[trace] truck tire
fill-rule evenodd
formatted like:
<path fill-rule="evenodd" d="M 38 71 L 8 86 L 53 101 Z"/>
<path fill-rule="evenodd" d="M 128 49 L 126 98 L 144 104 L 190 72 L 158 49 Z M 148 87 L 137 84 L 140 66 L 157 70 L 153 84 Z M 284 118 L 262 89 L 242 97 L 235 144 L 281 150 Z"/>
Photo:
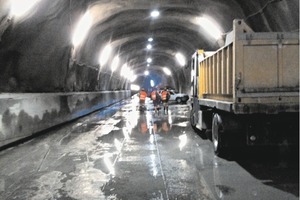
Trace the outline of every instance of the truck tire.
<path fill-rule="evenodd" d="M 212 141 L 215 154 L 219 156 L 222 156 L 226 154 L 225 141 L 226 137 L 222 120 L 221 116 L 217 113 L 214 113 L 212 121 Z"/>

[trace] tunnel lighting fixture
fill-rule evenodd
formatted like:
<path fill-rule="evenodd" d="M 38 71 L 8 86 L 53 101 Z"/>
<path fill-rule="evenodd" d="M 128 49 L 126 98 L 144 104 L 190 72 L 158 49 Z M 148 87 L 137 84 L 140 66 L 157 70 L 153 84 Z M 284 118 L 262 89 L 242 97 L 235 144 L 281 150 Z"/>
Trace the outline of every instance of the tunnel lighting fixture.
<path fill-rule="evenodd" d="M 146 76 L 150 75 L 149 74 L 149 71 L 145 71 L 144 74 Z"/>
<path fill-rule="evenodd" d="M 126 62 L 124 65 L 123 63 L 121 70 L 120 75 L 123 77 L 128 79 L 129 80 L 131 79 L 133 75 L 133 71 L 131 70 L 130 69 L 127 64 Z"/>
<path fill-rule="evenodd" d="M 130 87 L 131 89 L 131 90 L 135 91 L 139 91 L 140 90 L 140 86 L 133 84 L 132 83 Z"/>
<path fill-rule="evenodd" d="M 159 11 L 155 10 L 151 12 L 151 17 L 155 18 L 159 16 L 160 15 Z"/>
<path fill-rule="evenodd" d="M 149 40 L 147 41 L 152 42 L 153 40 L 153 38 L 151 37 L 147 39 Z"/>
<path fill-rule="evenodd" d="M 154 87 L 155 83 L 153 80 L 150 80 L 150 86 L 153 87 Z"/>
<path fill-rule="evenodd" d="M 207 17 L 199 17 L 198 19 L 197 17 L 197 22 L 200 26 L 204 28 L 204 30 L 208 33 L 214 38 L 217 40 L 221 37 L 222 33 L 222 32 L 219 27 L 217 23 L 216 23 L 212 20 Z"/>
<path fill-rule="evenodd" d="M 134 75 L 133 71 L 128 68 L 127 71 L 126 76 L 125 76 L 127 79 L 131 81 L 131 79 L 132 79 Z"/>
<path fill-rule="evenodd" d="M 110 44 L 107 44 L 102 51 L 99 59 L 99 62 L 101 66 L 105 65 L 109 59 L 109 57 L 112 51 L 112 48 Z"/>
<path fill-rule="evenodd" d="M 182 55 L 184 54 L 179 53 L 178 52 L 175 56 L 178 62 L 181 66 L 184 66 L 186 64 L 186 60 L 184 56 Z"/>
<path fill-rule="evenodd" d="M 164 67 L 163 70 L 166 75 L 170 76 L 171 75 L 171 71 L 166 67 Z"/>
<path fill-rule="evenodd" d="M 147 49 L 150 49 L 148 50 L 152 49 L 152 45 L 150 44 L 148 44 L 147 47 Z"/>
<path fill-rule="evenodd" d="M 117 68 L 119 64 L 119 56 L 115 56 L 112 63 L 111 67 L 111 71 L 114 72 Z"/>
<path fill-rule="evenodd" d="M 137 76 L 138 75 L 132 75 L 132 77 L 130 79 L 131 82 L 134 82 L 136 80 Z"/>
<path fill-rule="evenodd" d="M 125 74 L 128 69 L 127 64 L 126 62 L 125 64 L 123 64 L 121 68 L 120 75 L 124 77 Z"/>
<path fill-rule="evenodd" d="M 152 61 L 151 57 L 150 59 L 149 57 L 147 60 L 147 63 L 151 63 Z"/>
<path fill-rule="evenodd" d="M 92 18 L 88 10 L 79 21 L 75 29 L 74 34 L 72 40 L 72 42 L 75 47 L 82 43 L 84 39 L 88 33 L 90 28 L 92 24 Z"/>
<path fill-rule="evenodd" d="M 28 13 L 40 0 L 11 0 L 11 3 L 10 16 L 20 17 Z"/>
<path fill-rule="evenodd" d="M 151 65 L 148 63 L 147 66 L 148 67 Z"/>

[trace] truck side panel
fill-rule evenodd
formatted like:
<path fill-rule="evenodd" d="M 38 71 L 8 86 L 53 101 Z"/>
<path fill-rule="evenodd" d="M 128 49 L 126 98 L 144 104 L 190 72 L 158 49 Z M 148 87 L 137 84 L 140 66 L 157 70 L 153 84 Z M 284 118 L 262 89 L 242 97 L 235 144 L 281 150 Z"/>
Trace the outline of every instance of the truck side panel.
<path fill-rule="evenodd" d="M 282 61 L 282 66 L 284 69 L 285 70 L 281 69 L 282 71 L 280 79 L 281 79 L 282 87 L 292 87 L 296 86 L 299 87 L 299 63 L 295 62 L 298 61 L 299 61 L 299 45 L 295 45 L 297 44 L 293 45 L 286 46 L 283 48 L 282 49 L 282 58 L 284 58 Z"/>
<path fill-rule="evenodd" d="M 248 88 L 253 90 L 250 91 L 256 91 L 254 90 L 260 91 L 260 89 L 269 88 L 275 88 L 279 86 L 278 80 L 279 70 L 277 55 L 278 55 L 277 49 L 278 51 L 277 45 L 261 45 L 253 46 L 246 45 L 243 50 L 244 56 L 243 62 L 245 62 L 240 65 L 243 66 L 242 81 L 242 89 L 246 91 Z"/>
<path fill-rule="evenodd" d="M 206 99 L 216 99 L 226 101 L 233 101 L 233 55 L 232 53 L 233 45 L 231 44 L 220 50 L 213 55 L 204 60 L 199 62 L 199 79 L 198 84 L 199 92 L 198 97 Z"/>
<path fill-rule="evenodd" d="M 282 91 L 284 90 L 289 91 L 291 86 L 295 88 L 299 87 L 299 50 L 298 41 L 294 40 L 290 40 L 284 41 L 276 39 L 271 39 L 267 41 L 259 40 L 253 40 L 250 42 L 242 41 L 242 48 L 237 53 L 243 58 L 243 63 L 237 63 L 237 68 L 241 70 L 242 75 L 241 80 L 241 89 L 245 92 L 266 92 L 271 89 L 273 91 Z M 244 67 L 241 69 L 239 68 Z"/>
<path fill-rule="evenodd" d="M 199 101 L 206 106 L 208 105 L 205 101 L 208 101 L 209 105 L 218 109 L 227 108 L 223 111 L 228 111 L 237 114 L 264 113 L 289 112 L 299 112 L 299 39 L 297 33 L 255 33 L 241 21 L 235 21 L 234 24 L 232 42 L 226 42 L 227 46 L 222 47 L 213 54 L 203 59 L 199 59 L 198 92 Z"/>

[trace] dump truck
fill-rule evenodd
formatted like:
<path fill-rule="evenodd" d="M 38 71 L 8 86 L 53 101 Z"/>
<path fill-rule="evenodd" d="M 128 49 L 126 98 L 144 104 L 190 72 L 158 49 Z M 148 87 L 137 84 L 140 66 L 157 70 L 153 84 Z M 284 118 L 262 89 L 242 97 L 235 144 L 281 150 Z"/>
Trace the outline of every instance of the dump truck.
<path fill-rule="evenodd" d="M 191 126 L 201 135 L 210 137 L 214 148 L 215 154 L 220 155 L 232 149 L 251 145 L 269 145 L 297 143 L 299 140 L 299 33 L 293 32 L 255 32 L 242 20 L 236 18 L 233 22 L 233 29 L 225 37 L 224 45 L 216 51 L 205 52 L 204 50 L 198 50 L 191 56 L 191 93 L 192 99 L 190 117 Z"/>

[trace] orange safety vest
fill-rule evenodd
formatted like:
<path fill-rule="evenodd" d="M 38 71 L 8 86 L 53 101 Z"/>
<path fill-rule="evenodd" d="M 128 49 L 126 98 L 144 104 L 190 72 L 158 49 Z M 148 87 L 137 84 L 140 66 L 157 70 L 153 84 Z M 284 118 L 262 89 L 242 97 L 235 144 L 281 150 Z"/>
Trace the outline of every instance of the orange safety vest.
<path fill-rule="evenodd" d="M 151 98 L 152 100 L 156 100 L 156 91 L 152 91 L 151 94 Z"/>
<path fill-rule="evenodd" d="M 167 100 L 167 96 L 169 92 L 167 91 L 162 91 L 161 96 L 162 96 L 162 100 Z"/>
<path fill-rule="evenodd" d="M 145 91 L 141 91 L 139 96 L 140 100 L 145 100 L 147 96 L 147 93 Z"/>

